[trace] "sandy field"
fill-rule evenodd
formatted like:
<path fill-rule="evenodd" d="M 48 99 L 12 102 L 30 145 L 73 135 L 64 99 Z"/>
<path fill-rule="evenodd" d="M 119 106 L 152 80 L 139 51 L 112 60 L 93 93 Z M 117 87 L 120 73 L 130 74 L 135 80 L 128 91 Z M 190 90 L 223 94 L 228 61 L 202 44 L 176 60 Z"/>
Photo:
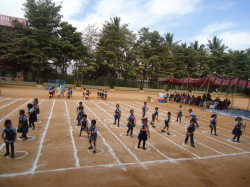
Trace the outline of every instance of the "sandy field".
<path fill-rule="evenodd" d="M 156 128 L 150 128 L 151 136 L 146 143 L 146 150 L 137 149 L 138 140 L 137 136 L 140 130 L 141 108 L 148 95 L 157 100 L 157 93 L 114 91 L 108 91 L 108 98 L 105 102 L 96 96 L 96 90 L 93 90 L 89 100 L 83 101 L 81 90 L 73 90 L 73 97 L 69 99 L 65 98 L 48 98 L 48 92 L 45 88 L 23 87 L 0 87 L 3 93 L 0 97 L 0 115 L 1 129 L 3 129 L 5 119 L 11 119 L 14 127 L 18 125 L 18 110 L 23 109 L 27 110 L 27 104 L 32 103 L 34 98 L 38 98 L 41 112 L 38 116 L 39 121 L 35 123 L 37 130 L 29 130 L 28 141 L 23 142 L 19 138 L 15 143 L 15 160 L 5 156 L 5 143 L 0 143 L 0 187 L 45 186 L 51 187 L 84 186 L 167 186 L 219 186 L 250 186 L 250 136 L 249 121 L 243 121 L 248 125 L 241 138 L 241 144 L 232 141 L 232 132 L 235 122 L 233 117 L 218 115 L 217 137 L 210 134 L 209 122 L 211 114 L 201 110 L 202 108 L 197 106 L 183 105 L 183 113 L 186 114 L 191 107 L 198 118 L 200 127 L 196 129 L 194 136 L 196 148 L 191 147 L 189 143 L 184 145 L 186 129 L 189 120 L 183 117 L 181 123 L 175 121 L 179 103 L 148 103 L 149 110 L 146 115 L 150 119 L 155 107 L 159 107 L 159 121 L 155 121 Z M 89 120 L 96 119 L 98 131 L 97 142 L 97 153 L 88 150 L 89 144 L 85 132 L 79 137 L 79 128 L 76 121 L 76 108 L 81 100 Z M 130 109 L 134 109 L 137 122 L 134 132 L 133 137 L 126 136 L 127 126 L 127 118 Z M 113 124 L 115 106 L 118 102 L 121 106 L 122 114 L 120 128 Z M 172 112 L 170 127 L 170 136 L 161 132 L 167 112 Z M 235 98 L 235 109 L 246 109 L 248 104 L 248 98 Z"/>

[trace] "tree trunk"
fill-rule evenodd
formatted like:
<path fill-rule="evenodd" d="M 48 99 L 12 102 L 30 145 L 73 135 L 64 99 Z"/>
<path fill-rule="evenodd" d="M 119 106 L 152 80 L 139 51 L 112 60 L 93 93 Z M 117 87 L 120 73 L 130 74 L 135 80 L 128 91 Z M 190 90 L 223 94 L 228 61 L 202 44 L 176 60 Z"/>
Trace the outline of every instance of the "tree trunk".
<path fill-rule="evenodd" d="M 106 77 L 105 86 L 108 86 L 108 83 L 110 70 L 108 67 L 106 74 Z"/>
<path fill-rule="evenodd" d="M 42 73 L 40 69 L 39 68 L 39 73 L 38 82 L 39 86 L 41 83 L 41 75 Z"/>

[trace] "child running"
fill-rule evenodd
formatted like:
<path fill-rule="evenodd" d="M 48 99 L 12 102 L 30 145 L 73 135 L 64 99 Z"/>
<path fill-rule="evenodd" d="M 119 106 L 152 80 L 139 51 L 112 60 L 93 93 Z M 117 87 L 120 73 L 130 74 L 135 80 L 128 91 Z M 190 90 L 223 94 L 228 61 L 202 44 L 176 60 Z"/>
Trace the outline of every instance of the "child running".
<path fill-rule="evenodd" d="M 132 133 L 133 135 L 133 129 L 136 125 L 136 118 L 134 114 L 134 110 L 132 108 L 130 111 L 130 115 L 129 115 L 127 120 L 128 122 L 127 126 L 128 128 L 127 132 L 127 136 L 129 136 L 129 132 L 130 132 L 130 136 L 133 137 Z"/>
<path fill-rule="evenodd" d="M 196 125 L 195 127 L 195 125 L 196 121 L 193 117 L 187 127 L 187 131 L 186 138 L 184 143 L 186 144 L 190 136 L 190 138 L 191 146 L 195 148 L 196 148 L 195 144 L 194 143 L 194 135 Z"/>
<path fill-rule="evenodd" d="M 196 123 L 196 126 L 199 127 L 198 122 L 197 124 L 198 119 L 196 115 L 193 113 L 192 109 L 189 109 L 189 115 L 185 117 L 188 118 L 195 119 Z M 190 120 L 190 122 L 191 122 L 191 121 Z"/>
<path fill-rule="evenodd" d="M 167 134 L 170 135 L 169 130 L 169 125 L 171 117 L 171 112 L 168 112 L 168 115 L 165 120 L 165 125 L 162 131 L 160 132 L 165 132 L 165 128 L 167 128 Z"/>
<path fill-rule="evenodd" d="M 54 93 L 54 89 L 52 88 L 50 88 L 49 93 L 49 98 L 51 99 L 52 98 Z"/>
<path fill-rule="evenodd" d="M 84 87 L 83 90 L 83 98 L 85 98 L 86 89 Z"/>
<path fill-rule="evenodd" d="M 69 89 L 68 87 L 67 95 L 68 99 L 70 99 L 71 93 L 70 87 Z"/>
<path fill-rule="evenodd" d="M 79 109 L 77 117 L 78 121 L 78 125 L 76 126 L 80 126 L 80 123 L 83 118 L 83 116 L 85 113 L 83 110 L 83 106 L 80 106 L 80 111 Z"/>
<path fill-rule="evenodd" d="M 158 113 L 159 115 L 158 111 L 158 107 L 156 107 L 155 110 L 152 115 L 152 119 L 150 124 L 153 125 L 151 126 L 155 128 L 154 124 L 156 116 L 158 121 Z"/>
<path fill-rule="evenodd" d="M 180 105 L 178 111 L 177 116 L 177 120 L 176 120 L 177 122 L 179 118 L 180 119 L 180 123 L 181 123 L 182 111 L 182 105 Z"/>
<path fill-rule="evenodd" d="M 105 98 L 103 99 L 107 100 L 107 92 L 106 90 L 104 96 Z"/>
<path fill-rule="evenodd" d="M 232 132 L 232 134 L 236 135 L 233 137 L 233 139 L 234 143 L 236 138 L 237 138 L 237 142 L 240 143 L 241 143 L 240 141 L 240 137 L 242 134 L 241 128 L 245 128 L 247 126 L 243 125 L 242 120 L 242 118 L 240 117 L 238 117 L 234 120 L 236 121 L 235 126 L 235 127 Z"/>
<path fill-rule="evenodd" d="M 72 97 L 73 93 L 72 87 L 70 90 L 70 97 Z"/>
<path fill-rule="evenodd" d="M 23 141 L 26 141 L 27 139 L 27 135 L 26 135 L 28 132 L 28 126 L 27 117 L 25 116 L 25 112 L 24 110 L 20 110 L 19 113 L 19 124 L 18 128 L 21 130 L 22 134 L 22 136 L 18 138 L 23 138 Z"/>
<path fill-rule="evenodd" d="M 33 106 L 32 104 L 29 104 L 27 105 L 28 109 L 28 113 L 27 117 L 29 117 L 29 126 L 30 128 L 32 124 L 33 127 L 32 130 L 35 130 L 35 123 L 34 125 L 35 119 L 35 115 L 34 111 Z"/>
<path fill-rule="evenodd" d="M 142 118 L 144 118 L 146 114 L 147 110 L 148 112 L 147 102 L 144 102 L 144 105 L 142 107 Z"/>
<path fill-rule="evenodd" d="M 5 157 L 9 155 L 10 155 L 9 146 L 10 144 L 11 148 L 11 157 L 13 160 L 14 156 L 14 142 L 16 141 L 17 135 L 16 130 L 12 125 L 11 120 L 9 120 L 7 119 L 4 124 L 5 126 L 5 127 L 2 131 L 2 140 L 3 138 L 5 145 L 6 143 L 6 153 L 4 155 Z"/>
<path fill-rule="evenodd" d="M 38 102 L 38 100 L 39 99 L 35 98 L 33 104 L 34 111 L 35 117 L 35 122 L 37 122 L 37 115 L 40 114 L 40 110 L 39 106 L 40 106 Z"/>
<path fill-rule="evenodd" d="M 88 130 L 88 134 L 90 134 L 89 141 L 90 145 L 88 149 L 92 149 L 93 147 L 92 142 L 93 140 L 94 148 L 93 152 L 95 155 L 96 151 L 96 145 L 97 133 L 96 120 L 92 120 L 91 123 L 91 125 Z"/>
<path fill-rule="evenodd" d="M 116 105 L 116 106 L 114 118 L 115 122 L 114 120 L 114 125 L 116 125 L 116 120 L 118 120 L 118 126 L 119 128 L 119 124 L 121 116 L 121 109 L 119 108 L 119 104 Z"/>
<path fill-rule="evenodd" d="M 149 133 L 149 126 L 147 124 L 148 121 L 147 118 L 143 118 L 142 120 L 142 124 L 140 130 L 140 132 L 138 136 L 139 141 L 138 143 L 138 147 L 136 148 L 140 148 L 141 141 L 143 141 L 143 150 L 146 150 L 145 146 L 148 134 L 146 133 Z"/>
<path fill-rule="evenodd" d="M 81 137 L 81 135 L 82 131 L 83 131 L 87 132 L 87 136 L 88 134 L 87 130 L 88 132 L 88 122 L 87 115 L 85 114 L 83 114 L 83 118 L 80 123 L 81 123 L 81 127 L 79 137 Z"/>
<path fill-rule="evenodd" d="M 210 123 L 209 127 L 211 128 L 211 135 L 213 135 L 213 129 L 214 131 L 214 135 L 217 136 L 216 131 L 217 119 L 217 115 L 216 114 L 212 114 L 211 117 Z"/>
<path fill-rule="evenodd" d="M 78 117 L 78 113 L 80 110 L 81 105 L 83 108 L 84 111 L 84 107 L 82 105 L 82 102 L 79 102 L 79 104 L 76 110 L 77 114 Z M 78 118 L 77 119 L 78 121 Z"/>

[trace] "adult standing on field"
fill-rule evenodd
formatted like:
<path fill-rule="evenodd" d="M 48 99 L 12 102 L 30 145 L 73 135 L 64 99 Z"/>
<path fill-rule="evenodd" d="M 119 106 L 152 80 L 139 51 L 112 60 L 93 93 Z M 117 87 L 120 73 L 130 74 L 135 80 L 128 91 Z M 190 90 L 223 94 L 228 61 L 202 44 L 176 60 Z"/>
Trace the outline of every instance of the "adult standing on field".
<path fill-rule="evenodd" d="M 60 86 L 61 85 L 59 85 L 56 90 L 56 94 L 58 97 L 59 98 L 61 94 L 62 90 Z"/>

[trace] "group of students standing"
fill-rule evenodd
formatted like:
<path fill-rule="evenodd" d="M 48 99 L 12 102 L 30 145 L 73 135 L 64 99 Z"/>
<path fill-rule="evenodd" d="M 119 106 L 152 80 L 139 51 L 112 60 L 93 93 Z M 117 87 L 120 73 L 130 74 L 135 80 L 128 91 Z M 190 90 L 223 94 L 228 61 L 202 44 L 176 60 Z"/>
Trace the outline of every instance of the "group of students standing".
<path fill-rule="evenodd" d="M 24 140 L 22 141 L 26 141 L 27 139 L 27 134 L 29 130 L 29 128 L 33 128 L 31 129 L 34 130 L 36 129 L 35 124 L 36 121 L 37 123 L 37 116 L 40 112 L 38 100 L 36 97 L 32 105 L 31 103 L 27 105 L 27 115 L 25 115 L 25 110 L 23 110 L 23 109 L 19 111 L 19 120 L 17 130 L 16 128 L 12 126 L 12 121 L 9 119 L 5 120 L 4 127 L 4 128 L 2 131 L 2 138 L 4 141 L 6 145 L 6 152 L 4 155 L 5 157 L 11 154 L 11 158 L 15 158 L 14 153 L 14 143 L 17 139 L 17 133 L 21 133 L 22 134 L 19 138 Z M 9 150 L 9 146 L 11 146 L 11 153 Z"/>
<path fill-rule="evenodd" d="M 49 96 L 50 100 L 56 93 L 56 95 L 58 98 L 63 97 L 64 97 L 65 91 L 65 86 L 62 84 L 63 85 L 59 84 L 56 89 L 53 87 L 50 88 L 49 92 Z M 67 92 L 67 96 L 69 100 L 70 98 L 70 96 L 71 98 L 73 93 L 72 88 L 68 88 Z"/>

